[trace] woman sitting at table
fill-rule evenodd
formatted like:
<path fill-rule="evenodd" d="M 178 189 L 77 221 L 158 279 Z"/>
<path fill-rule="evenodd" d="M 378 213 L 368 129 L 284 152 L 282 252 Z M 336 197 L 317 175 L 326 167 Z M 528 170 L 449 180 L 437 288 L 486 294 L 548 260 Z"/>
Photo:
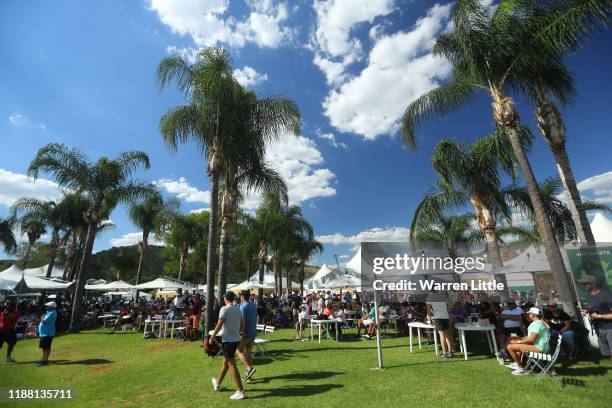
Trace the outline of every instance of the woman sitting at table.
<path fill-rule="evenodd" d="M 124 304 L 121 308 L 119 312 L 119 315 L 115 322 L 111 333 L 115 333 L 115 331 L 123 325 L 131 321 L 131 316 L 128 309 L 126 305 Z"/>

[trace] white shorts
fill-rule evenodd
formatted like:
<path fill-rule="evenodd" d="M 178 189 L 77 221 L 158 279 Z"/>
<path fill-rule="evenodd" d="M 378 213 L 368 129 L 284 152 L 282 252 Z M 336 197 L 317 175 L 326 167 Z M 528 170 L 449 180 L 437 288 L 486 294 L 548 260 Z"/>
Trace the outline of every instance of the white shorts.
<path fill-rule="evenodd" d="M 364 319 L 366 320 L 362 320 L 362 324 L 365 326 L 367 326 L 373 323 L 373 320 L 369 319 Z"/>

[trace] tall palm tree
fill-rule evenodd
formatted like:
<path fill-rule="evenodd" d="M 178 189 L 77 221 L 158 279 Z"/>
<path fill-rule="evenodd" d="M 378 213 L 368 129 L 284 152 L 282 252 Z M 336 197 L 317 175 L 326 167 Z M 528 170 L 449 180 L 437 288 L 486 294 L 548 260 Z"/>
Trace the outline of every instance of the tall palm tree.
<path fill-rule="evenodd" d="M 491 98 L 494 121 L 508 134 L 517 163 L 526 182 L 547 257 L 551 267 L 561 302 L 566 310 L 575 315 L 576 311 L 573 294 L 560 251 L 542 201 L 537 182 L 521 141 L 519 116 L 514 101 L 507 93 L 513 91 L 524 91 L 526 86 L 525 79 L 537 76 L 546 81 L 547 76 L 538 74 L 544 72 L 549 73 L 562 69 L 550 58 L 550 53 L 540 47 L 529 47 L 534 44 L 545 44 L 552 50 L 566 42 L 576 42 L 581 33 L 575 27 L 568 27 L 568 22 L 581 18 L 585 24 L 592 24 L 585 8 L 599 0 L 574 0 L 575 7 L 560 9 L 553 19 L 536 16 L 526 25 L 514 7 L 515 0 L 502 0 L 491 17 L 479 0 L 459 0 L 454 6 L 452 14 L 453 29 L 439 36 L 433 48 L 434 54 L 448 60 L 452 66 L 452 82 L 430 91 L 409 104 L 403 116 L 401 125 L 403 141 L 410 147 L 416 148 L 415 127 L 425 120 L 455 111 L 473 99 L 477 91 L 483 91 Z M 545 85 L 547 89 L 555 89 L 556 83 L 547 81 Z"/>
<path fill-rule="evenodd" d="M 563 55 L 576 50 L 589 35 L 588 29 L 606 28 L 606 22 L 612 9 L 612 3 L 608 0 L 543 2 L 539 0 L 522 0 L 514 5 L 520 12 L 525 31 L 539 31 L 539 26 L 562 27 L 559 39 L 556 34 L 550 42 L 550 33 L 545 32 L 538 36 L 530 38 L 529 48 L 534 48 L 540 51 L 540 59 L 550 58 L 556 69 L 532 72 L 526 71 L 523 80 L 527 85 L 527 92 L 536 105 L 535 115 L 540 134 L 551 151 L 555 160 L 560 179 L 568 195 L 568 207 L 576 229 L 576 235 L 579 242 L 592 247 L 596 245 L 586 214 L 587 209 L 583 205 L 577 186 L 566 147 L 566 130 L 562 115 L 556 105 L 555 100 L 564 105 L 574 93 L 573 78 L 569 68 L 563 64 Z M 557 23 L 557 19 L 561 20 L 561 24 Z"/>
<path fill-rule="evenodd" d="M 173 150 L 177 150 L 178 144 L 194 141 L 207 158 L 207 171 L 210 181 L 210 221 L 207 260 L 207 295 L 206 299 L 207 319 L 207 329 L 211 329 L 212 322 L 215 268 L 217 264 L 219 183 L 227 159 L 240 157 L 244 152 L 244 137 L 252 136 L 243 129 L 250 125 L 249 119 L 259 126 L 259 134 L 266 138 L 277 137 L 289 130 L 297 134 L 300 129 L 299 114 L 287 115 L 282 112 L 299 112 L 294 103 L 284 99 L 266 98 L 259 100 L 249 111 L 250 115 L 242 116 L 235 113 L 246 111 L 235 108 L 244 102 L 244 92 L 241 86 L 234 78 L 231 59 L 225 50 L 210 48 L 200 51 L 197 62 L 190 64 L 184 57 L 177 55 L 165 58 L 160 63 L 157 70 L 157 80 L 161 87 L 166 87 L 174 79 L 180 92 L 191 97 L 189 104 L 170 109 L 161 119 L 160 126 L 165 143 Z"/>
<path fill-rule="evenodd" d="M 83 254 L 81 259 L 76 281 L 70 327 L 69 331 L 76 331 L 79 327 L 82 300 L 87 276 L 87 267 L 92 251 L 98 227 L 103 220 L 102 216 L 115 206 L 118 202 L 128 203 L 151 194 L 151 186 L 139 181 L 132 180 L 132 174 L 142 166 L 147 170 L 150 166 L 148 157 L 144 152 L 138 151 L 125 152 L 119 155 L 114 159 L 103 157 L 92 163 L 78 148 L 69 149 L 63 144 L 52 143 L 40 149 L 30 165 L 27 173 L 37 179 L 40 172 L 45 172 L 53 176 L 61 188 L 83 194 L 89 201 L 89 206 L 83 216 L 88 225 Z"/>
<path fill-rule="evenodd" d="M 9 253 L 13 253 L 17 248 L 17 243 L 13 231 L 14 224 L 15 220 L 9 217 L 7 218 L 0 218 L 0 243 L 3 247 L 5 252 Z"/>
<path fill-rule="evenodd" d="M 150 233 L 155 230 L 156 224 L 160 222 L 165 212 L 173 212 L 178 210 L 179 202 L 175 199 L 165 202 L 162 196 L 158 191 L 154 191 L 154 193 L 146 197 L 142 200 L 130 203 L 128 211 L 128 215 L 132 223 L 142 230 L 142 238 L 138 243 L 139 260 L 137 270 L 135 283 L 137 286 L 140 282 L 144 257 L 148 247 L 148 242 Z M 136 300 L 138 300 L 139 294 L 139 290 L 136 293 Z"/>
<path fill-rule="evenodd" d="M 26 235 L 28 243 L 27 242 L 27 247 L 22 264 L 23 269 L 27 268 L 32 247 L 46 232 L 46 226 L 44 220 L 42 220 L 34 214 L 26 214 L 19 219 L 19 229 L 21 233 Z"/>
<path fill-rule="evenodd" d="M 222 189 L 220 246 L 219 253 L 220 260 L 219 265 L 219 302 L 226 291 L 229 262 L 231 231 L 235 214 L 246 193 L 257 191 L 276 196 L 284 203 L 288 203 L 287 187 L 281 175 L 263 163 L 261 157 L 254 157 L 251 163 L 236 164 L 232 161 L 226 162 L 225 175 L 225 183 Z"/>

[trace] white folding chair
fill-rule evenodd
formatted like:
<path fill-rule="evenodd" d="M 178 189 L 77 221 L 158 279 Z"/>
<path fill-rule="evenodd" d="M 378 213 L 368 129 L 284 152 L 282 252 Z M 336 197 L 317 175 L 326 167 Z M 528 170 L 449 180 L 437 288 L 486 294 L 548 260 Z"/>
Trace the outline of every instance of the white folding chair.
<path fill-rule="evenodd" d="M 546 375 L 562 389 L 562 385 L 559 380 L 552 375 L 550 371 L 555 363 L 559 355 L 561 347 L 562 338 L 559 334 L 554 354 L 541 353 L 537 352 L 529 352 L 529 358 L 525 367 L 525 369 L 529 369 L 527 373 L 530 373 L 537 367 L 541 370 L 537 377 L 535 384 L 539 384 Z"/>
<path fill-rule="evenodd" d="M 179 326 L 174 329 L 174 338 L 179 339 L 184 339 L 185 337 L 185 333 L 186 327 L 184 326 Z"/>
<path fill-rule="evenodd" d="M 254 341 L 254 345 L 256 350 L 255 354 L 267 355 L 265 345 L 270 342 L 275 330 L 275 326 L 265 326 L 261 337 L 257 337 Z"/>

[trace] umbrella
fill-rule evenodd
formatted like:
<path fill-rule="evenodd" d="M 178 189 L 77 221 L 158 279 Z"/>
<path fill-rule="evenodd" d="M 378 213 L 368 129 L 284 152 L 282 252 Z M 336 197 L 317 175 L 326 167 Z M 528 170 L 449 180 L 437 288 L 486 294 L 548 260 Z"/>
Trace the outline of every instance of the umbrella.
<path fill-rule="evenodd" d="M 195 289 L 195 287 L 192 283 L 185 282 L 170 278 L 165 278 L 161 277 L 149 282 L 134 286 L 133 288 L 138 290 L 161 289 L 184 289 L 186 290 Z"/>

